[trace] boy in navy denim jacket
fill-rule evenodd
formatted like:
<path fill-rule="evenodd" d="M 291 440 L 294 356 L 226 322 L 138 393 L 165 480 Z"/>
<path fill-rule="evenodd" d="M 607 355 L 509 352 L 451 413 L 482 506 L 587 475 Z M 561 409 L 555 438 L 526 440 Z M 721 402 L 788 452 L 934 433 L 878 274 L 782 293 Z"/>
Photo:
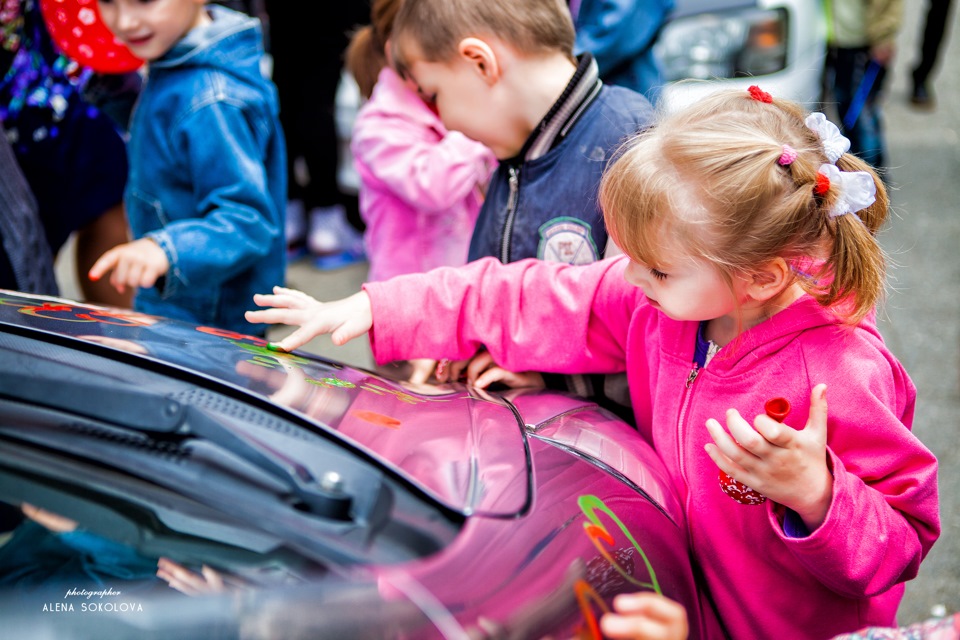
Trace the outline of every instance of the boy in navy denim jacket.
<path fill-rule="evenodd" d="M 199 0 L 98 0 L 99 10 L 106 25 L 135 55 L 147 61 L 150 70 L 129 122 L 129 176 L 125 193 L 127 213 L 135 240 L 105 252 L 88 273 L 95 281 L 109 272 L 111 285 L 122 291 L 127 287 L 138 287 L 134 302 L 135 310 L 248 333 L 265 333 L 265 325 L 249 325 L 242 316 L 253 294 L 285 279 L 284 217 L 287 185 L 284 139 L 278 118 L 279 108 L 274 85 L 261 74 L 262 40 L 259 23 L 246 15 Z"/>

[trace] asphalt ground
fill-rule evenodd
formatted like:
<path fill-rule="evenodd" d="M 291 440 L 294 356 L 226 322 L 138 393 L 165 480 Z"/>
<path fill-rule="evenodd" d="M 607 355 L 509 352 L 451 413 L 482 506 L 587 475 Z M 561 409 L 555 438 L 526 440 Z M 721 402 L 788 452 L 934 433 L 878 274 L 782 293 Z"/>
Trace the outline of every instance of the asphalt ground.
<path fill-rule="evenodd" d="M 885 109 L 890 169 L 886 176 L 891 188 L 893 216 L 881 239 L 894 264 L 890 274 L 890 295 L 880 311 L 881 331 L 894 353 L 904 364 L 919 390 L 913 432 L 937 455 L 940 463 L 939 481 L 941 505 L 942 535 L 921 567 L 918 578 L 909 582 L 898 617 L 903 624 L 960 610 L 960 362 L 960 106 L 960 37 L 956 5 L 953 9 L 940 64 L 932 78 L 937 103 L 933 111 L 921 111 L 909 105 L 910 76 L 926 6 L 925 0 L 905 0 L 904 21 L 898 44 L 898 55 L 888 81 Z M 365 262 L 332 271 L 317 270 L 308 258 L 291 262 L 286 285 L 306 291 L 321 300 L 335 300 L 357 291 L 367 275 Z M 327 336 L 313 340 L 305 349 L 355 366 L 372 367 L 372 358 L 365 340 L 355 340 L 342 347 L 334 347 Z M 74 276 L 68 266 L 69 245 L 57 266 L 64 296 L 78 298 Z M 270 334 L 275 339 L 289 331 L 279 328 Z"/>

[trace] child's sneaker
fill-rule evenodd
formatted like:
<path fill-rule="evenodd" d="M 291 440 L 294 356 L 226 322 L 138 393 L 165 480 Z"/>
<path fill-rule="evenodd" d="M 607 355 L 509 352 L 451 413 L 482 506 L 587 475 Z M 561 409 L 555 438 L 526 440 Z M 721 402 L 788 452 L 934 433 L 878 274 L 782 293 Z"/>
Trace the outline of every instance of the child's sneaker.
<path fill-rule="evenodd" d="M 287 252 L 287 260 L 291 261 L 301 257 L 306 253 L 307 226 L 306 221 L 306 215 L 303 202 L 299 200 L 289 200 L 286 207 L 285 228 L 285 233 Z"/>
<path fill-rule="evenodd" d="M 314 258 L 314 265 L 320 269 L 333 269 L 363 261 L 365 257 L 362 234 L 346 221 L 346 212 L 342 204 L 329 207 L 319 207 L 311 210 L 309 216 L 309 231 L 307 235 L 307 245 Z"/>

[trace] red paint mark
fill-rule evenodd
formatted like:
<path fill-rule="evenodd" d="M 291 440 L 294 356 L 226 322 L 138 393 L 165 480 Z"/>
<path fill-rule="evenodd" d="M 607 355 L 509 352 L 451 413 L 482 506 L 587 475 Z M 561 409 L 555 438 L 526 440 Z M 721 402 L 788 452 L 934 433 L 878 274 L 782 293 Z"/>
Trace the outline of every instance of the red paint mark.
<path fill-rule="evenodd" d="M 235 340 L 246 340 L 251 342 L 256 345 L 266 347 L 267 341 L 258 337 L 218 328 L 203 326 L 197 326 L 196 331 L 224 338 Z"/>
<path fill-rule="evenodd" d="M 580 610 L 584 617 L 584 624 L 578 631 L 578 637 L 584 639 L 599 640 L 603 638 L 600 628 L 598 618 L 592 605 L 596 606 L 602 613 L 609 613 L 609 609 L 603 600 L 589 584 L 584 579 L 578 579 L 574 584 L 574 593 Z"/>
<path fill-rule="evenodd" d="M 390 416 L 367 410 L 356 410 L 349 413 L 357 418 L 375 425 L 395 429 L 399 429 L 402 422 Z"/>

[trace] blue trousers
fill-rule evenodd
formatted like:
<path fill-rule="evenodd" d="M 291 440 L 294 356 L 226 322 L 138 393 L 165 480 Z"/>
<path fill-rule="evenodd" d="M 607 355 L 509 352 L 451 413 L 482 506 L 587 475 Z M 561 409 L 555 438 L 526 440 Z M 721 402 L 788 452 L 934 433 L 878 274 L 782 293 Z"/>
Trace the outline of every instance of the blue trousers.
<path fill-rule="evenodd" d="M 825 72 L 826 89 L 835 101 L 841 120 L 838 124 L 843 132 L 852 142 L 850 151 L 878 169 L 886 169 L 886 149 L 881 106 L 882 91 L 887 69 L 881 67 L 872 84 L 858 116 L 852 126 L 846 127 L 841 123 L 849 110 L 864 79 L 870 61 L 869 48 L 837 48 L 831 47 L 828 51 Z"/>

